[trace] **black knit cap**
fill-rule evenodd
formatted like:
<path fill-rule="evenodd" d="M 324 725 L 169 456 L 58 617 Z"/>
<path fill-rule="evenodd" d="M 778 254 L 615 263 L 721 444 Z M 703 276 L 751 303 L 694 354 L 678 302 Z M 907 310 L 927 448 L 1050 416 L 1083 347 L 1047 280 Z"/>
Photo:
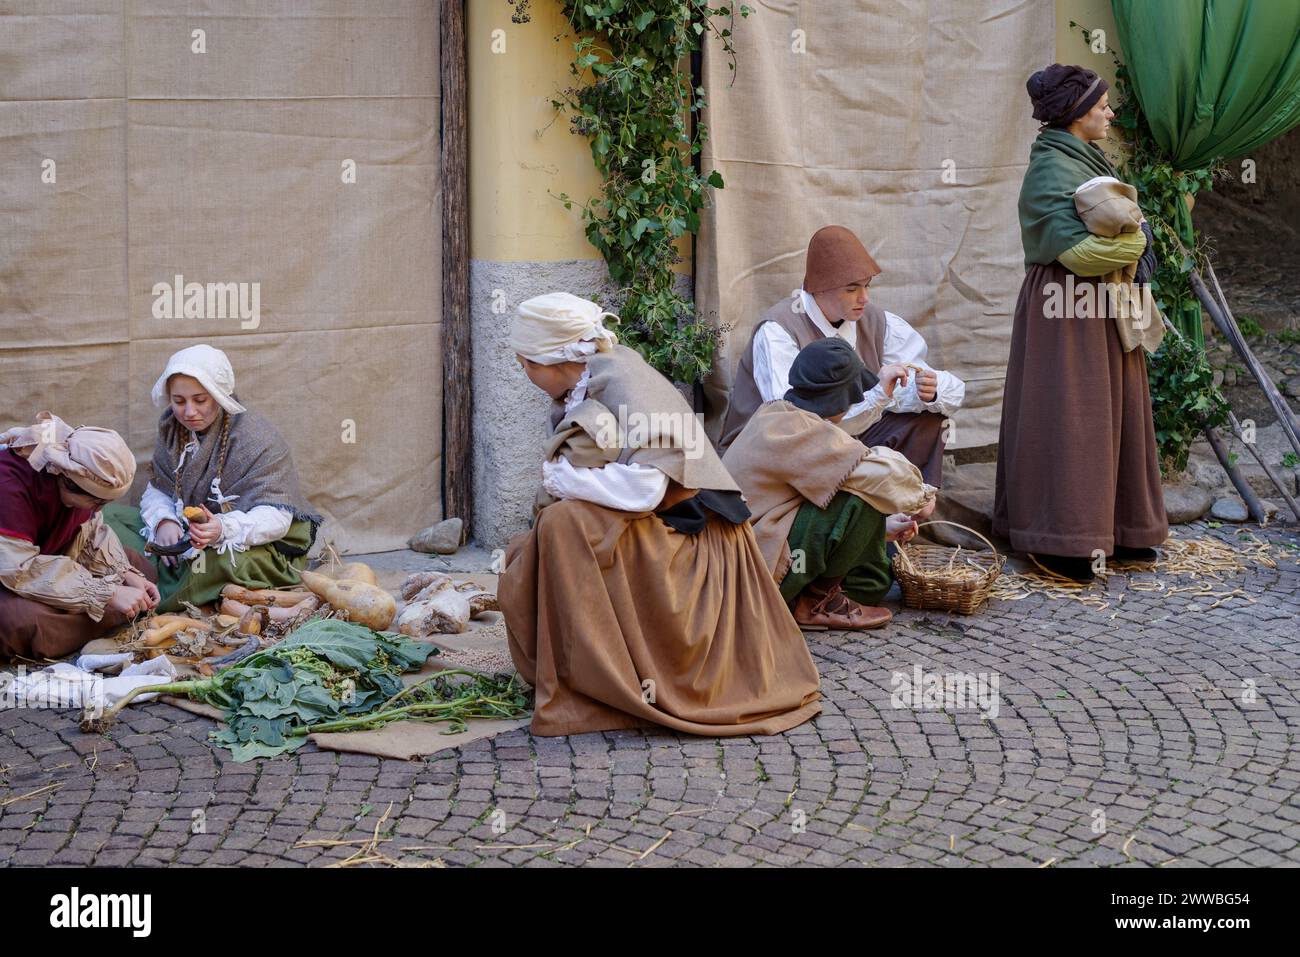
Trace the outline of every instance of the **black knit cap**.
<path fill-rule="evenodd" d="M 866 368 L 856 351 L 843 339 L 837 336 L 820 339 L 803 348 L 796 357 L 790 371 L 790 388 L 783 398 L 800 408 L 826 418 L 845 412 L 853 405 L 862 400 L 865 392 L 877 384 L 878 378 Z"/>
<path fill-rule="evenodd" d="M 1108 83 L 1095 72 L 1079 66 L 1055 63 L 1035 73 L 1027 80 L 1026 88 L 1033 104 L 1033 118 L 1049 126 L 1064 127 L 1087 113 L 1109 89 Z"/>

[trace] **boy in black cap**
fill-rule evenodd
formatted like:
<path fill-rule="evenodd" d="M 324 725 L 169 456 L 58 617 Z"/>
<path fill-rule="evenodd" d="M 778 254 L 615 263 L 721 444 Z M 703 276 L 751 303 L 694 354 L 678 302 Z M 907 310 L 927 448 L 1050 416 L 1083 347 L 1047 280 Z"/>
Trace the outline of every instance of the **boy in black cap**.
<path fill-rule="evenodd" d="M 722 459 L 746 496 L 758 544 L 798 623 L 807 630 L 880 628 L 893 616 L 877 605 L 893 581 L 884 543 L 889 540 L 907 540 L 916 533 L 915 521 L 932 511 L 935 489 L 923 481 L 920 470 L 899 453 L 883 446 L 868 448 L 835 425 L 877 382 L 852 347 L 839 338 L 822 338 L 801 349 L 790 371 L 791 387 L 783 399 L 762 403 Z M 887 396 L 908 377 L 906 368 L 888 365 L 881 369 L 881 384 Z"/>

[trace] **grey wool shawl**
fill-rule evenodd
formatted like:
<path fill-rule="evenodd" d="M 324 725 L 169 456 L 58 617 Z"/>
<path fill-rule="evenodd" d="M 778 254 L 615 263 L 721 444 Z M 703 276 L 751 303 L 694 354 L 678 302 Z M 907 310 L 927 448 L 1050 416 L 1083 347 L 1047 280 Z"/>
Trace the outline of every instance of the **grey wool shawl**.
<path fill-rule="evenodd" d="M 251 410 L 234 415 L 224 411 L 199 439 L 198 449 L 185 457 L 180 477 L 180 497 L 184 505 L 205 505 L 214 513 L 230 510 L 247 511 L 258 506 L 274 506 L 292 511 L 295 519 L 311 521 L 313 528 L 321 522 L 321 516 L 313 511 L 301 492 L 298 477 L 287 442 L 265 417 Z M 154 486 L 171 496 L 175 496 L 175 478 L 183 447 L 193 434 L 167 409 L 160 419 L 158 439 L 152 461 Z M 211 487 L 218 474 L 223 427 L 225 418 L 230 418 L 229 438 L 225 463 L 220 475 L 220 489 L 223 497 L 235 496 L 225 508 L 211 500 Z"/>

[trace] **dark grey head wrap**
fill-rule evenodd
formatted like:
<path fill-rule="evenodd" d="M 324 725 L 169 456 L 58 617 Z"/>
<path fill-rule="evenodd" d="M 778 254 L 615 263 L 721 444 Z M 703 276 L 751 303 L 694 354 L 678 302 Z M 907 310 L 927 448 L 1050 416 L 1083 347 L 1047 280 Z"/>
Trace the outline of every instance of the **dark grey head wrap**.
<path fill-rule="evenodd" d="M 1027 80 L 1026 88 L 1033 105 L 1033 117 L 1048 126 L 1064 127 L 1087 113 L 1109 89 L 1108 83 L 1092 70 L 1077 66 L 1055 63 L 1035 73 Z"/>
<path fill-rule="evenodd" d="M 837 336 L 819 339 L 805 347 L 796 356 L 790 372 L 790 388 L 784 396 L 785 400 L 805 410 L 826 418 L 845 412 L 853 405 L 862 400 L 865 392 L 877 383 L 877 377 L 867 370 L 858 354 L 845 340 Z"/>

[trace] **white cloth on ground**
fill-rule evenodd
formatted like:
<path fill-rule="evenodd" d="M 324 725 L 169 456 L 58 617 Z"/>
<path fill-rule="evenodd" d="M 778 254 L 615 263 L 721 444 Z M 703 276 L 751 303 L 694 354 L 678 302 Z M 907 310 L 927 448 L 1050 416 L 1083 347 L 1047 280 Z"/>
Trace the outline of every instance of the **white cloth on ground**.
<path fill-rule="evenodd" d="M 83 665 L 98 667 L 112 667 L 133 656 L 128 653 L 124 655 L 101 655 L 83 656 L 74 664 L 63 661 L 29 674 L 0 674 L 0 707 L 39 707 L 89 710 L 93 712 L 111 706 L 136 688 L 172 683 L 177 676 L 174 666 L 165 655 L 126 667 L 115 677 L 106 677 Z M 139 696 L 136 701 L 150 701 L 158 695 L 150 693 Z"/>

